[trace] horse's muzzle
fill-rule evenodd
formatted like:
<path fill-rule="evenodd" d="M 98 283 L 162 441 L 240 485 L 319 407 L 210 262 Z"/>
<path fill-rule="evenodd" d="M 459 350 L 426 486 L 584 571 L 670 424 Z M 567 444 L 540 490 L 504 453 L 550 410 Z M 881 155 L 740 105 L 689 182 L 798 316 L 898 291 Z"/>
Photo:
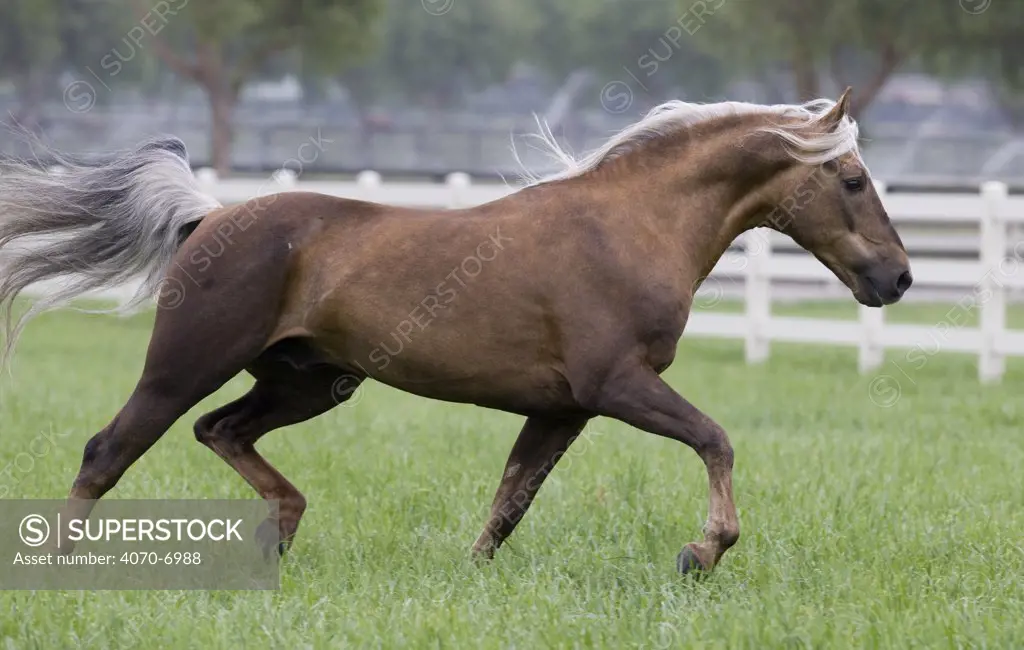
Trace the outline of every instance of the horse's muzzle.
<path fill-rule="evenodd" d="M 858 278 L 864 291 L 866 300 L 860 300 L 863 304 L 873 307 L 891 304 L 899 301 L 914 281 L 909 267 L 902 265 L 881 265 L 864 273 Z"/>

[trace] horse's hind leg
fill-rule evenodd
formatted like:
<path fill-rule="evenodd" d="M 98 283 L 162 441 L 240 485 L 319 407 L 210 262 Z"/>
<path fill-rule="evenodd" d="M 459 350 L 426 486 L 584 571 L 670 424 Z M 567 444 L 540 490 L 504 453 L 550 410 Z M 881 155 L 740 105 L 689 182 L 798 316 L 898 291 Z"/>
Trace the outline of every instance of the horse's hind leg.
<path fill-rule="evenodd" d="M 109 425 L 91 439 L 85 447 L 81 468 L 70 492 L 67 509 L 68 517 L 87 518 L 94 501 L 110 490 L 129 467 L 149 449 L 179 417 L 248 366 L 260 355 L 277 324 L 278 311 L 286 280 L 288 250 L 284 242 L 256 240 L 254 227 L 244 234 L 251 239 L 238 238 L 233 247 L 213 261 L 205 276 L 193 268 L 192 272 L 205 282 L 191 281 L 185 265 L 173 264 L 165 281 L 171 286 L 184 288 L 173 305 L 162 304 L 158 310 L 142 376 L 127 403 Z M 190 260 L 188 242 L 178 257 Z M 61 547 L 70 551 L 73 543 Z M 204 243 L 198 239 L 193 247 Z"/>
<path fill-rule="evenodd" d="M 206 347 L 197 335 L 191 350 L 176 346 L 167 347 L 154 335 L 145 369 L 134 391 L 123 408 L 105 428 L 89 440 L 85 447 L 81 467 L 69 495 L 66 518 L 87 518 L 95 501 L 112 489 L 127 469 L 147 451 L 170 427 L 178 418 L 244 368 L 246 362 L 258 353 L 261 342 L 252 337 L 250 351 L 241 346 L 217 348 L 216 342 Z M 235 342 L 246 340 L 246 332 L 238 332 Z M 69 542 L 61 547 L 69 552 L 74 546 Z"/>
<path fill-rule="evenodd" d="M 258 380 L 251 390 L 241 398 L 201 417 L 194 426 L 196 438 L 229 464 L 266 500 L 276 500 L 279 505 L 277 520 L 267 519 L 258 534 L 266 552 L 274 544 L 282 554 L 294 536 L 306 506 L 305 498 L 291 483 L 257 452 L 254 445 L 262 436 L 272 430 L 312 418 L 329 410 L 346 399 L 355 390 L 362 378 L 335 367 L 321 366 L 306 370 L 300 370 L 281 364 L 270 371 L 262 363 L 260 368 L 253 371 Z"/>
<path fill-rule="evenodd" d="M 217 331 L 223 324 L 228 326 L 218 334 L 195 329 L 196 323 L 184 313 L 161 310 L 158 314 L 143 373 L 132 395 L 111 423 L 86 444 L 81 467 L 70 494 L 72 499 L 98 499 L 113 487 L 129 466 L 151 447 L 179 417 L 238 373 L 258 354 L 265 340 L 265 333 L 248 331 L 243 327 L 230 327 L 231 323 L 218 323 L 209 330 Z"/>
<path fill-rule="evenodd" d="M 513 531 L 526 512 L 545 479 L 585 425 L 588 419 L 584 416 L 573 416 L 565 418 L 545 417 L 531 417 L 527 419 L 509 455 L 501 481 L 494 499 L 489 520 L 472 549 L 473 555 L 478 558 L 489 559 Z"/>

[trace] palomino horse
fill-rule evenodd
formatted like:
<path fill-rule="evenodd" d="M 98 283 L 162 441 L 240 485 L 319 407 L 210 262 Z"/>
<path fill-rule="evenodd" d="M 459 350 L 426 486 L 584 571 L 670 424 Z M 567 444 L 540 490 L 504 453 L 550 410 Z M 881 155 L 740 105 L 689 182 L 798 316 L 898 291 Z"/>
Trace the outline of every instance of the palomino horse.
<path fill-rule="evenodd" d="M 849 90 L 840 100 L 781 106 L 668 102 L 582 160 L 572 160 L 549 136 L 543 138 L 567 169 L 491 203 L 464 210 L 413 210 L 304 192 L 280 193 L 225 208 L 199 193 L 180 140 L 163 138 L 99 165 L 69 164 L 58 177 L 25 164 L 10 164 L 0 177 L 0 247 L 25 238 L 38 245 L 11 249 L 0 277 L 0 298 L 8 313 L 8 349 L 17 333 L 9 318 L 13 298 L 31 283 L 64 277 L 64 288 L 27 314 L 136 275 L 146 278 L 139 299 L 159 295 L 156 320 L 142 376 L 121 412 L 88 442 L 67 505 L 83 515 L 180 416 L 244 369 L 256 378 L 248 394 L 197 419 L 194 435 L 238 472 L 264 499 L 279 501 L 279 515 L 264 522 L 280 552 L 292 540 L 307 503 L 301 493 L 257 452 L 254 445 L 267 432 L 323 414 L 346 399 L 367 377 L 421 396 L 488 407 L 527 416 L 502 475 L 489 520 L 473 547 L 474 556 L 490 558 L 521 520 L 547 474 L 592 417 L 604 415 L 690 446 L 706 464 L 711 498 L 703 541 L 686 545 L 677 560 L 680 570 L 711 570 L 740 535 L 732 491 L 733 449 L 723 429 L 673 390 L 658 375 L 672 363 L 697 288 L 735 237 L 755 226 L 767 226 L 788 234 L 831 269 L 863 305 L 877 307 L 898 300 L 911 283 L 907 254 L 873 188 L 859 151 L 856 124 L 847 114 Z"/>

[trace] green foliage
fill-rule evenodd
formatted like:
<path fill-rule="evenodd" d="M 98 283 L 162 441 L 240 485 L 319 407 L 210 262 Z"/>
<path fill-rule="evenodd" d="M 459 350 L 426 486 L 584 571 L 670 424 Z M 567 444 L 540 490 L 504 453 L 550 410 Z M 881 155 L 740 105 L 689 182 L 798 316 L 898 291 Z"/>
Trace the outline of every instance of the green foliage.
<path fill-rule="evenodd" d="M 656 96 L 681 86 L 698 94 L 714 93 L 721 87 L 724 76 L 718 62 L 699 51 L 693 36 L 714 24 L 718 14 L 710 16 L 702 23 L 688 7 L 680 8 L 672 2 L 652 2 L 645 0 L 608 0 L 601 2 L 563 2 L 559 0 L 525 0 L 534 21 L 534 36 L 530 41 L 529 56 L 538 66 L 564 75 L 576 68 L 591 69 L 603 77 L 628 81 L 631 75 L 638 77 L 646 88 Z"/>
<path fill-rule="evenodd" d="M 212 69 L 218 86 L 231 91 L 257 75 L 296 71 L 310 88 L 327 78 L 339 78 L 366 102 L 387 97 L 439 105 L 457 102 L 463 92 L 505 80 L 514 64 L 525 61 L 547 72 L 554 87 L 576 70 L 590 70 L 602 81 L 636 76 L 655 98 L 682 93 L 699 99 L 718 94 L 729 79 L 791 71 L 799 93 L 819 92 L 818 79 L 831 78 L 837 85 L 880 86 L 895 69 L 912 67 L 947 76 L 979 75 L 992 81 L 1007 107 L 1024 98 L 1024 3 L 1005 0 L 853 0 L 845 3 L 809 0 L 396 0 L 0 0 L 0 78 L 14 81 L 24 92 L 35 88 L 29 81 L 54 78 L 62 69 L 77 72 L 93 67 L 113 49 L 126 50 L 125 37 L 141 25 L 142 16 L 162 5 L 170 8 L 159 34 L 145 34 L 140 49 L 156 56 L 128 66 L 119 83 L 134 83 L 155 77 L 154 61 L 209 87 Z M 699 29 L 681 34 L 679 27 L 703 12 Z"/>
<path fill-rule="evenodd" d="M 751 2 L 730 0 L 715 14 L 713 23 L 696 35 L 698 43 L 709 52 L 725 61 L 735 74 L 787 69 L 792 73 L 797 96 L 787 100 L 804 99 L 822 95 L 818 81 L 826 74 L 836 86 L 854 85 L 860 92 L 854 95 L 860 110 L 871 101 L 891 74 L 900 67 L 915 62 L 932 51 L 957 52 L 960 45 L 957 36 L 959 22 L 967 15 L 956 2 L 938 3 L 933 0 L 858 0 L 854 2 L 823 2 L 819 0 L 761 0 Z"/>
<path fill-rule="evenodd" d="M 670 1 L 628 0 L 585 1 L 545 0 L 523 0 L 513 3 L 506 0 L 438 0 L 436 5 L 448 9 L 437 15 L 405 0 L 391 0 L 381 28 L 381 46 L 376 55 L 344 72 L 341 81 L 364 97 L 401 96 L 441 105 L 455 101 L 461 91 L 478 88 L 505 80 L 513 63 L 526 62 L 547 73 L 554 86 L 576 70 L 589 70 L 604 80 L 626 78 L 625 69 L 641 77 L 652 94 L 662 93 L 679 86 L 706 93 L 719 89 L 723 76 L 717 62 L 696 48 L 690 37 L 671 39 L 671 31 L 682 15 Z M 663 59 L 656 73 L 648 78 L 638 65 L 643 56 L 650 58 L 652 49 Z"/>
<path fill-rule="evenodd" d="M 13 77 L 24 76 L 34 69 L 48 69 L 56 60 L 61 50 L 58 36 L 58 29 L 61 5 L 60 0 L 0 0 L 0 76 Z"/>
<path fill-rule="evenodd" d="M 214 0 L 192 1 L 182 0 L 164 20 L 166 28 L 152 41 L 153 49 L 159 58 L 178 74 L 200 85 L 208 96 L 211 113 L 211 163 L 222 174 L 230 171 L 230 151 L 233 133 L 233 109 L 243 85 L 268 65 L 273 58 L 292 53 L 301 55 L 304 74 L 336 65 L 358 56 L 369 42 L 370 27 L 377 14 L 378 0 Z M 148 8 L 144 0 L 131 0 L 141 24 L 146 24 L 146 17 L 158 10 Z"/>
<path fill-rule="evenodd" d="M 63 69 L 81 77 L 91 77 L 89 70 L 103 78 L 103 83 L 113 86 L 119 84 L 134 84 L 151 79 L 156 73 L 154 62 L 140 55 L 151 36 L 143 34 L 140 38 L 138 22 L 130 11 L 126 11 L 125 0 L 58 0 L 60 7 L 58 35 L 61 46 L 59 63 Z M 101 100 L 110 100 L 109 95 L 101 94 Z"/>
<path fill-rule="evenodd" d="M 173 43 L 174 51 L 161 54 L 174 67 L 193 68 L 193 77 L 199 80 L 226 69 L 234 92 L 273 57 L 289 52 L 298 52 L 307 70 L 326 71 L 363 54 L 372 41 L 372 26 L 377 17 L 380 3 L 376 0 L 205 0 L 188 2 L 168 20 L 167 39 Z M 195 44 L 196 57 L 188 57 L 189 44 Z M 176 65 L 170 61 L 176 56 L 185 59 Z M 136 0 L 136 12 L 145 7 Z"/>
<path fill-rule="evenodd" d="M 463 91 L 502 80 L 525 48 L 520 24 L 525 14 L 519 6 L 502 0 L 438 0 L 436 7 L 408 0 L 391 0 L 379 30 L 380 38 L 379 50 L 359 65 L 347 67 L 338 61 L 341 80 L 365 97 L 384 97 L 396 94 L 439 105 L 450 103 Z"/>
<path fill-rule="evenodd" d="M 1024 3 L 991 1 L 988 5 L 984 0 L 965 0 L 965 6 L 986 9 L 978 13 L 960 11 L 950 22 L 946 42 L 937 39 L 924 49 L 921 57 L 929 71 L 951 78 L 976 76 L 991 82 L 997 99 L 1000 103 L 1007 118 L 1019 128 L 1024 127 Z"/>
<path fill-rule="evenodd" d="M 753 2 L 726 0 L 705 29 L 695 35 L 702 45 L 734 64 L 750 67 L 790 63 L 793 53 L 798 51 L 820 62 L 828 58 L 836 49 L 851 48 L 867 55 L 880 45 L 896 42 L 901 49 L 914 53 L 939 44 L 955 49 L 957 43 L 949 40 L 953 23 L 964 11 L 955 3 L 939 3 L 929 0 L 858 0 L 854 2 L 823 2 L 819 0 L 760 0 Z M 692 4 L 692 0 L 680 0 L 684 6 Z"/>

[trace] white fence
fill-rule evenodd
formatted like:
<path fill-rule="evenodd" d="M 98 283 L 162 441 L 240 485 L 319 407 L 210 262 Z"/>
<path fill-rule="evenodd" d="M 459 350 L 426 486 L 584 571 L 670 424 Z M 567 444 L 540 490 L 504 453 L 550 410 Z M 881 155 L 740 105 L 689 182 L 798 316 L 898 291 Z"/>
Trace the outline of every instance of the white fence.
<path fill-rule="evenodd" d="M 859 369 L 866 374 L 882 367 L 885 349 L 915 350 L 916 358 L 925 358 L 944 350 L 978 354 L 980 381 L 987 382 L 1002 378 L 1006 356 L 1024 356 L 1024 332 L 1006 329 L 1007 291 L 1024 289 L 1024 241 L 1009 237 L 1009 227 L 1024 223 L 1024 197 L 1010 197 L 1004 183 L 986 183 L 977 194 L 888 194 L 880 182 L 877 188 L 896 227 L 931 225 L 964 225 L 975 228 L 977 259 L 912 258 L 915 285 L 954 289 L 961 296 L 942 322 L 930 325 L 886 324 L 883 310 L 861 307 L 858 321 L 775 317 L 771 312 L 773 285 L 779 281 L 837 282 L 831 272 L 806 253 L 780 254 L 781 245 L 794 246 L 787 238 L 758 229 L 745 234 L 742 249 L 728 251 L 705 283 L 703 292 L 714 292 L 729 282 L 744 288 L 745 313 L 725 314 L 696 310 L 689 321 L 686 334 L 745 340 L 747 362 L 760 363 L 768 358 L 772 341 L 850 346 L 859 348 Z M 208 192 L 227 205 L 278 191 L 312 191 L 405 206 L 464 207 L 491 201 L 513 192 L 514 188 L 493 184 L 472 184 L 466 174 L 451 174 L 445 183 L 382 182 L 379 173 L 362 172 L 355 181 L 300 181 L 288 170 L 279 171 L 271 180 L 220 179 L 210 170 L 199 170 L 196 177 Z M 964 318 L 978 313 L 981 327 L 964 327 Z M 972 237 L 956 235 L 961 244 Z"/>

